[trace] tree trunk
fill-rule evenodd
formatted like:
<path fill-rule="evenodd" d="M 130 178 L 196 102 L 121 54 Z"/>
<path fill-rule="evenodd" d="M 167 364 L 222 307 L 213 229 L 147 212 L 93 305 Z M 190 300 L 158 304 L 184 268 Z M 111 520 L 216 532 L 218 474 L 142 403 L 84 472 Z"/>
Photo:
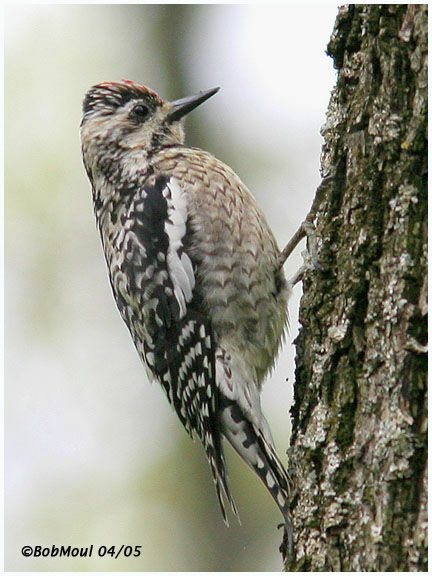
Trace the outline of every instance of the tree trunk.
<path fill-rule="evenodd" d="M 406 571 L 427 570 L 427 357 L 426 353 L 427 321 L 427 5 L 348 5 L 341 7 L 328 50 L 339 73 L 323 131 L 324 139 L 322 173 L 335 176 L 325 188 L 316 220 L 320 267 L 306 274 L 300 312 L 301 330 L 297 340 L 296 377 L 290 461 L 293 490 L 291 502 L 296 539 L 296 558 L 286 563 L 287 571 Z"/>

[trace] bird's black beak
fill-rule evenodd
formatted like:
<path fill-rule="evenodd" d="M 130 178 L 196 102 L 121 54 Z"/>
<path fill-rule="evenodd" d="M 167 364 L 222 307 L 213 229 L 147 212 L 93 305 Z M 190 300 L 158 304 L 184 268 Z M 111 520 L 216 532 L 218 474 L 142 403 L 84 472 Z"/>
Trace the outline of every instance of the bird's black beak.
<path fill-rule="evenodd" d="M 172 108 L 168 116 L 168 121 L 171 122 L 177 121 L 215 94 L 220 89 L 217 87 L 206 91 L 202 91 L 195 95 L 190 96 L 171 102 Z"/>

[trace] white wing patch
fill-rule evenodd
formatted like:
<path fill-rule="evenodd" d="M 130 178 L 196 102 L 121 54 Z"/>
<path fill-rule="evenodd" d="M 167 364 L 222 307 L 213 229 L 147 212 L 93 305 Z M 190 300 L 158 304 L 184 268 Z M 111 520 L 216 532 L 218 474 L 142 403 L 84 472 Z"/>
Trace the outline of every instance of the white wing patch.
<path fill-rule="evenodd" d="M 184 317 L 186 313 L 186 305 L 192 298 L 192 293 L 195 286 L 195 278 L 192 263 L 188 255 L 182 250 L 183 246 L 183 240 L 186 233 L 187 211 L 187 203 L 182 191 L 175 179 L 170 179 L 163 193 L 168 205 L 167 218 L 165 225 L 165 231 L 169 239 L 169 244 L 167 258 L 167 265 L 169 273 L 173 286 L 175 296 L 180 308 L 180 318 Z"/>

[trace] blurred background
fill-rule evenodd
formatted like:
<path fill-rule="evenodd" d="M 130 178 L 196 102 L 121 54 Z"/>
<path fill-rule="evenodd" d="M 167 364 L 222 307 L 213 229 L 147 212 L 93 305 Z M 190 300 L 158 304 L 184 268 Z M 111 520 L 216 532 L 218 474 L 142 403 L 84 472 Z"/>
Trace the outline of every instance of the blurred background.
<path fill-rule="evenodd" d="M 187 118 L 187 142 L 209 150 L 239 173 L 263 209 L 282 248 L 306 215 L 319 181 L 320 133 L 335 75 L 325 51 L 337 13 L 336 5 L 194 5 L 9 5 L 5 10 L 5 569 L 9 570 L 120 571 L 273 571 L 281 570 L 279 512 L 262 484 L 229 449 L 228 454 L 232 488 L 242 520 L 242 527 L 233 519 L 229 530 L 222 522 L 203 449 L 188 438 L 159 388 L 150 385 L 112 298 L 92 208 L 90 188 L 81 163 L 79 133 L 82 99 L 89 86 L 107 80 L 132 79 L 148 85 L 169 100 L 221 85 L 221 91 Z M 291 328 L 277 366 L 263 393 L 263 404 L 283 462 L 290 435 L 289 415 L 294 374 L 293 340 L 297 334 L 297 309 L 302 287 L 297 286 L 290 304 Z M 98 558 L 22 558 L 20 551 L 23 545 L 53 546 L 141 545 L 141 557 L 124 559 Z M 287 276 L 292 276 L 302 261 L 300 248 L 285 267 Z"/>

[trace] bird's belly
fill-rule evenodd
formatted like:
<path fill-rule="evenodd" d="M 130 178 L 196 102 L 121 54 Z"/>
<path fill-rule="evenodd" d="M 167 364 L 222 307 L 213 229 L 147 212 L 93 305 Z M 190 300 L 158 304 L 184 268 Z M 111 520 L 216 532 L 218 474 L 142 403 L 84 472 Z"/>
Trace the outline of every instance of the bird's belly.
<path fill-rule="evenodd" d="M 215 259 L 208 256 L 203 263 L 204 274 L 200 278 L 199 288 L 206 304 L 212 311 L 212 325 L 217 341 L 235 353 L 240 352 L 252 366 L 252 376 L 259 384 L 273 364 L 280 345 L 287 318 L 287 296 L 286 284 L 283 277 L 281 287 L 276 286 L 274 271 L 268 263 L 259 265 L 249 252 L 240 252 L 234 260 L 232 254 Z"/>

